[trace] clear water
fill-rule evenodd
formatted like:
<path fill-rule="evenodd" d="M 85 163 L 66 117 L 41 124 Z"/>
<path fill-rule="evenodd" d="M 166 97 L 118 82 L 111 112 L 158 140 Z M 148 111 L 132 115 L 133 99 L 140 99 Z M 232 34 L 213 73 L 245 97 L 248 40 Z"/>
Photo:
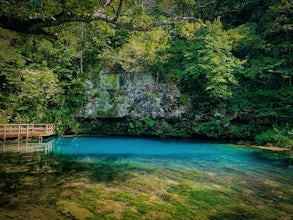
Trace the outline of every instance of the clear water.
<path fill-rule="evenodd" d="M 67 218 L 84 219 L 85 215 L 90 219 L 291 219 L 293 215 L 293 175 L 292 152 L 274 152 L 251 148 L 194 140 L 111 137 L 66 137 L 53 139 L 46 145 L 21 147 L 2 146 L 0 169 L 1 179 L 0 184 L 1 188 L 0 218 L 32 219 L 37 218 L 42 218 L 42 211 L 45 207 L 53 218 Z M 43 197 L 47 195 L 50 199 Z"/>
<path fill-rule="evenodd" d="M 118 162 L 141 163 L 148 166 L 159 166 L 174 167 L 178 168 L 199 170 L 205 169 L 217 171 L 227 168 L 233 168 L 242 171 L 269 171 L 273 169 L 274 173 L 278 172 L 282 175 L 293 178 L 293 171 L 292 166 L 293 160 L 287 153 L 283 154 L 245 147 L 240 147 L 222 144 L 194 140 L 174 139 L 130 138 L 118 137 L 114 138 L 100 137 L 76 137 L 72 138 L 60 138 L 54 140 L 54 146 L 52 150 L 53 153 L 61 155 L 75 156 L 75 159 L 87 161 L 101 161 L 109 158 Z"/>

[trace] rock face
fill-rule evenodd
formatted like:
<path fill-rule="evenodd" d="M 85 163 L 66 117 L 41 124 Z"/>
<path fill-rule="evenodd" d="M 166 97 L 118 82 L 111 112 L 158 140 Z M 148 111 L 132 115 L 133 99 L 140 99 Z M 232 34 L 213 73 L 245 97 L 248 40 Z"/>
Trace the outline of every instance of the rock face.
<path fill-rule="evenodd" d="M 188 103 L 182 103 L 181 100 L 180 92 L 176 86 L 156 81 L 152 75 L 148 74 L 112 74 L 100 73 L 98 79 L 89 81 L 87 81 L 88 86 L 87 91 L 87 101 L 84 106 L 84 110 L 80 117 L 91 119 L 94 118 L 117 118 L 140 119 L 146 118 L 155 119 L 180 119 L 186 115 L 188 111 Z"/>
<path fill-rule="evenodd" d="M 152 10 L 157 4 L 158 0 L 143 0 L 142 3 L 143 8 L 147 10 Z"/>

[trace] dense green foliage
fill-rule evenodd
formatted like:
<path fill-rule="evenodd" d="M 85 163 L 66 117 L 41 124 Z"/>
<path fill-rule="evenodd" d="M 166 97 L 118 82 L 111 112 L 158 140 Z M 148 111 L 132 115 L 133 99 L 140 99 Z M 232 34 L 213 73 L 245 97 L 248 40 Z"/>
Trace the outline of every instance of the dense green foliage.
<path fill-rule="evenodd" d="M 95 80 L 100 72 L 138 74 L 136 73 L 150 72 L 161 81 L 176 84 L 180 89 L 183 103 L 191 103 L 195 117 L 179 123 L 161 120 L 145 119 L 139 121 L 124 121 L 117 123 L 109 123 L 109 131 L 105 134 L 114 133 L 117 128 L 120 134 L 140 134 L 187 136 L 200 135 L 204 136 L 255 140 L 257 144 L 292 145 L 293 107 L 292 72 L 292 23 L 293 5 L 287 0 L 274 0 L 268 1 L 254 0 L 214 1 L 198 0 L 171 1 L 160 0 L 156 1 L 145 1 L 143 5 L 138 1 L 125 1 L 118 21 L 125 21 L 139 25 L 149 24 L 155 19 L 159 21 L 171 19 L 175 16 L 192 16 L 199 19 L 195 22 L 184 21 L 174 25 L 159 27 L 146 32 L 130 31 L 102 21 L 96 21 L 89 23 L 65 23 L 46 29 L 58 36 L 58 41 L 36 35 L 26 35 L 0 28 L 0 123 L 50 122 L 56 124 L 58 134 L 65 133 L 94 132 L 98 122 L 84 122 L 78 118 L 83 112 L 83 107 L 86 96 L 86 80 Z M 2 1 L 0 16 L 7 15 L 26 20 L 30 17 L 38 17 L 44 19 L 61 10 L 61 5 L 66 2 L 66 9 L 72 13 L 93 13 L 103 1 L 63 1 L 25 1 L 17 4 L 13 1 Z M 113 1 L 112 6 L 117 8 L 120 1 Z M 109 8 L 106 13 L 113 15 Z"/>

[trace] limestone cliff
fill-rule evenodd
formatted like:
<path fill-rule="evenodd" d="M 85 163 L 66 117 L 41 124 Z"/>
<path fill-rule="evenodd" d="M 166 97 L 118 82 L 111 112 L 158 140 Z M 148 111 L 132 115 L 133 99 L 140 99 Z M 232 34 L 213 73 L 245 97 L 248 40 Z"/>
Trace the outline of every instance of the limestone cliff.
<path fill-rule="evenodd" d="M 80 117 L 92 119 L 95 118 L 126 118 L 131 120 L 148 118 L 153 119 L 162 119 L 173 120 L 180 119 L 188 113 L 188 102 L 182 102 L 179 89 L 175 85 L 171 85 L 163 82 L 159 82 L 150 74 L 109 74 L 101 72 L 96 80 L 87 80 L 88 87 L 87 90 L 87 100 L 84 106 L 84 110 Z"/>

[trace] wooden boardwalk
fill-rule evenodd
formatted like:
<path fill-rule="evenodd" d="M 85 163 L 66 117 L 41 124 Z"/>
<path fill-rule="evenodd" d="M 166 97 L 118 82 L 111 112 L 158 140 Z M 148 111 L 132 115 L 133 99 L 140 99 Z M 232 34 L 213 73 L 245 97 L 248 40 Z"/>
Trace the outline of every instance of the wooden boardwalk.
<path fill-rule="evenodd" d="M 27 138 L 25 139 L 32 138 L 37 138 L 41 139 L 46 136 L 52 136 L 54 133 L 54 125 L 52 124 L 0 124 L 0 139 L 4 140 L 5 141 L 8 139 L 20 139 Z"/>

